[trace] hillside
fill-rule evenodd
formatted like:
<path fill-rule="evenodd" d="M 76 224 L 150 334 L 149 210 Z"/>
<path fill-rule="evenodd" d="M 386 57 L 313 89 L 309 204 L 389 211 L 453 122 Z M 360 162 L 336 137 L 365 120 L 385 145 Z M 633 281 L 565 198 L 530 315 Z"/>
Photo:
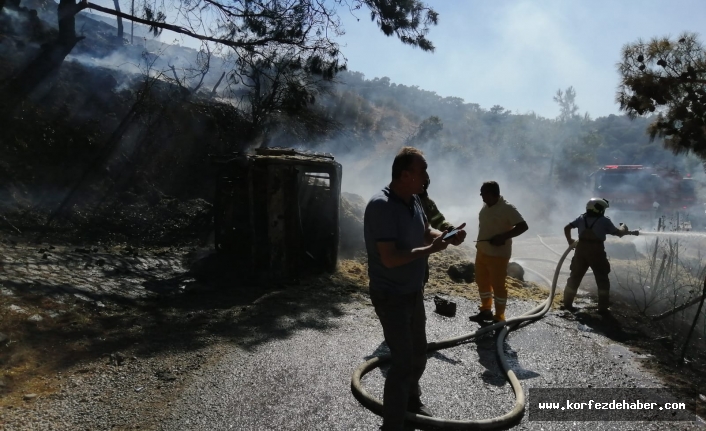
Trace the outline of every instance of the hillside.
<path fill-rule="evenodd" d="M 215 172 L 209 156 L 265 145 L 329 151 L 344 165 L 343 189 L 365 197 L 388 181 L 390 163 L 395 152 L 405 143 L 423 148 L 430 162 L 433 195 L 450 213 L 474 211 L 479 202 L 467 197 L 484 180 L 497 179 L 509 197 L 528 201 L 526 212 L 534 219 L 544 218 L 545 204 L 572 212 L 585 200 L 585 177 L 602 164 L 616 163 L 672 166 L 701 180 L 704 174 L 700 162 L 692 157 L 674 155 L 663 149 L 661 141 L 650 142 L 644 131 L 650 119 L 615 116 L 593 119 L 578 116 L 565 123 L 531 114 L 514 114 L 497 105 L 488 109 L 452 96 L 444 98 L 423 89 L 395 84 L 387 77 L 368 79 L 358 72 L 343 72 L 321 88 L 315 102 L 296 112 L 271 111 L 266 123 L 258 124 L 247 98 L 248 88 L 233 81 L 216 85 L 229 61 L 224 52 L 210 54 L 207 68 L 202 67 L 205 52 L 144 38 L 134 45 L 117 39 L 114 22 L 83 11 L 75 21 L 83 36 L 56 74 L 4 119 L 4 132 L 0 139 L 0 207 L 5 218 L 0 229 L 12 231 L 55 230 L 99 237 L 169 243 L 174 238 L 207 238 L 209 206 L 213 196 Z M 0 22 L 0 82 L 17 73 L 57 31 L 55 3 L 29 1 L 16 11 L 3 10 Z M 31 7 L 39 9 L 39 22 L 31 14 Z"/>

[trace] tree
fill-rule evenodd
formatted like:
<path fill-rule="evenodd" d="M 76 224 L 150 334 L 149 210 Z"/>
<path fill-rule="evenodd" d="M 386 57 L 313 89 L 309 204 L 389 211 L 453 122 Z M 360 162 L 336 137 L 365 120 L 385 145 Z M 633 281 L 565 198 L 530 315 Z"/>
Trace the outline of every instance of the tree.
<path fill-rule="evenodd" d="M 691 151 L 706 162 L 706 51 L 694 33 L 685 33 L 677 39 L 655 38 L 648 42 L 640 40 L 624 47 L 622 53 L 622 62 L 617 65 L 622 78 L 616 97 L 621 109 L 632 118 L 657 114 L 656 119 L 648 126 L 648 132 L 652 141 L 657 137 L 664 138 L 665 147 L 670 149 L 675 155 Z"/>
<path fill-rule="evenodd" d="M 402 42 L 431 52 L 435 48 L 426 36 L 430 26 L 437 24 L 438 14 L 419 0 L 335 0 L 331 3 L 317 0 L 273 0 L 266 2 L 251 0 L 175 0 L 174 9 L 178 24 L 167 23 L 165 12 L 145 6 L 143 17 L 138 17 L 85 1 L 60 0 L 58 17 L 59 23 L 59 36 L 56 42 L 46 46 L 32 63 L 9 80 L 2 90 L 4 98 L 11 107 L 23 99 L 47 77 L 58 68 L 80 39 L 75 36 L 74 15 L 85 9 L 91 9 L 147 25 L 156 34 L 166 29 L 204 41 L 213 42 L 232 49 L 236 57 L 248 57 L 256 60 L 258 56 L 269 57 L 272 50 L 284 49 L 303 63 L 314 65 L 329 77 L 342 69 L 345 61 L 334 38 L 344 33 L 336 9 L 343 7 L 356 10 L 367 7 L 383 33 L 389 36 L 395 34 Z"/>
<path fill-rule="evenodd" d="M 117 18 L 117 37 L 122 40 L 123 38 L 123 28 L 122 17 L 118 15 Z M 113 0 L 115 9 L 117 12 L 121 12 L 119 1 L 120 0 Z"/>
<path fill-rule="evenodd" d="M 411 146 L 418 145 L 423 145 L 437 138 L 443 129 L 443 123 L 438 116 L 430 116 L 419 124 L 419 126 L 405 139 L 405 145 Z"/>
<path fill-rule="evenodd" d="M 0 87 L 0 99 L 3 103 L 0 107 L 0 121 L 7 120 L 7 112 L 11 110 L 24 99 L 47 78 L 56 71 L 66 57 L 73 49 L 78 42 L 82 40 L 84 36 L 76 37 L 75 24 L 75 16 L 82 8 L 76 4 L 76 0 L 60 0 L 58 7 L 58 23 L 59 31 L 56 39 L 43 45 L 37 56 L 6 81 L 4 86 Z"/>
<path fill-rule="evenodd" d="M 576 93 L 572 86 L 569 86 L 564 93 L 561 89 L 558 89 L 556 95 L 552 98 L 560 107 L 560 113 L 558 120 L 564 123 L 577 117 L 579 107 L 575 104 Z"/>
<path fill-rule="evenodd" d="M 325 119 L 312 114 L 310 107 L 319 95 L 327 91 L 329 82 L 336 70 L 321 70 L 322 64 L 315 58 L 309 58 L 305 63 L 294 50 L 285 51 L 274 49 L 266 55 L 256 55 L 239 57 L 236 61 L 237 65 L 229 76 L 231 97 L 240 101 L 240 109 L 249 117 L 253 135 L 263 134 L 262 145 L 267 146 L 272 123 L 281 113 L 292 119 L 298 119 L 305 128 L 327 128 Z"/>
<path fill-rule="evenodd" d="M 490 108 L 489 112 L 494 115 L 498 116 L 503 115 L 508 116 L 511 112 L 512 111 L 506 109 L 503 107 L 499 105 L 495 105 Z"/>
<path fill-rule="evenodd" d="M 582 116 L 578 114 L 579 108 L 576 102 L 576 92 L 572 85 L 564 91 L 558 89 L 553 99 L 559 106 L 560 112 L 556 119 L 555 125 L 556 129 L 553 148 L 552 149 L 549 170 L 549 178 L 552 182 L 555 177 L 564 186 L 580 186 L 582 182 L 582 177 L 595 166 L 597 159 L 597 152 L 604 143 L 602 137 L 594 131 L 589 129 L 591 121 L 591 117 L 587 113 Z M 559 155 L 559 158 L 555 165 L 555 160 Z"/>

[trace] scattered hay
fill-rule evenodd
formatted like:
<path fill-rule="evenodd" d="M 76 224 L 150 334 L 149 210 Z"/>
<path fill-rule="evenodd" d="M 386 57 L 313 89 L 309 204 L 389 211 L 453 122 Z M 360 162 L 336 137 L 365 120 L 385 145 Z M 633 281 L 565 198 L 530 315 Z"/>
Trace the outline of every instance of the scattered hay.
<path fill-rule="evenodd" d="M 340 231 L 340 244 L 339 249 L 341 253 L 342 257 L 350 258 L 356 254 L 365 250 L 365 246 L 363 232 L 363 219 L 366 202 L 360 195 L 344 192 L 341 195 Z"/>
<path fill-rule="evenodd" d="M 467 282 L 460 279 L 453 280 L 447 273 L 450 268 L 457 265 L 471 262 L 471 249 L 463 245 L 458 247 L 449 247 L 445 252 L 433 254 L 429 259 L 430 267 L 430 278 L 425 288 L 425 294 L 434 295 L 438 294 L 462 297 L 474 301 L 480 301 L 476 282 Z M 334 274 L 327 277 L 328 283 L 334 282 L 343 284 L 367 293 L 369 281 L 366 262 L 362 259 L 341 259 L 339 263 L 339 270 Z M 509 298 L 514 299 L 539 302 L 545 300 L 549 293 L 548 289 L 532 282 L 528 282 L 508 276 L 506 282 Z M 561 305 L 563 297 L 558 293 L 554 298 L 553 307 L 557 308 Z"/>

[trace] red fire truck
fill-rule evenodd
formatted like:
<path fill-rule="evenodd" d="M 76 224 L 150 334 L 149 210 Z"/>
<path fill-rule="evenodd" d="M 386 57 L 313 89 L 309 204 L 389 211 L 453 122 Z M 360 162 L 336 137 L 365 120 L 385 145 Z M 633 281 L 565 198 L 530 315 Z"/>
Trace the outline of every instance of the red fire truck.
<path fill-rule="evenodd" d="M 690 176 L 684 177 L 675 169 L 666 169 L 641 165 L 607 165 L 589 175 L 594 195 L 608 200 L 613 211 L 620 212 L 622 217 L 627 217 L 629 223 L 631 219 L 639 225 L 649 220 L 651 222 L 662 216 L 681 218 L 680 222 L 690 222 L 693 228 L 703 225 L 705 217 L 703 205 L 698 205 L 695 182 Z"/>

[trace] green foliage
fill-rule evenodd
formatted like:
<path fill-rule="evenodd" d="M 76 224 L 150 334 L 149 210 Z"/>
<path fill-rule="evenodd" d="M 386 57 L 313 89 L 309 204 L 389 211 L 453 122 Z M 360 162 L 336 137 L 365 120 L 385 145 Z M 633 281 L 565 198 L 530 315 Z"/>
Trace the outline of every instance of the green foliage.
<path fill-rule="evenodd" d="M 146 5 L 143 16 L 155 33 L 165 28 L 202 40 L 208 40 L 233 49 L 236 57 L 250 57 L 251 61 L 260 61 L 272 56 L 272 51 L 278 51 L 277 56 L 287 56 L 297 58 L 313 72 L 330 79 L 346 64 L 340 50 L 335 38 L 345 33 L 337 13 L 339 8 L 354 10 L 367 8 L 383 33 L 388 36 L 395 34 L 402 43 L 418 47 L 425 51 L 434 51 L 434 46 L 427 36 L 430 27 L 438 23 L 438 13 L 419 0 L 362 0 L 323 2 L 316 0 L 276 0 L 264 2 L 253 0 L 181 0 L 175 3 L 179 18 L 178 26 L 166 24 L 164 13 Z"/>
<path fill-rule="evenodd" d="M 443 123 L 438 116 L 430 116 L 429 118 L 425 119 L 405 141 L 405 145 L 410 146 L 421 146 L 435 139 L 437 139 L 440 133 L 443 129 Z"/>
<path fill-rule="evenodd" d="M 434 46 L 426 37 L 430 26 L 438 24 L 438 13 L 419 0 L 399 0 L 395 1 L 383 0 L 356 0 L 353 8 L 359 8 L 364 4 L 371 10 L 371 20 L 376 22 L 383 33 L 388 36 L 396 35 L 403 43 L 417 47 L 425 51 L 434 51 Z"/>
<path fill-rule="evenodd" d="M 157 26 L 157 24 L 162 24 L 166 22 L 166 16 L 164 12 L 160 10 L 155 11 L 151 6 L 145 4 L 143 7 L 143 18 L 154 23 L 154 24 L 149 26 L 149 30 L 155 37 L 161 34 L 163 29 Z"/>
<path fill-rule="evenodd" d="M 667 38 L 655 38 L 648 42 L 640 41 L 624 46 L 622 62 L 617 66 L 623 78 L 617 94 L 617 99 L 622 109 L 632 117 L 647 115 L 656 111 L 657 115 L 648 129 L 651 138 L 659 137 L 664 138 L 665 146 L 676 154 L 692 151 L 706 161 L 706 51 L 694 33 L 685 33 L 675 40 Z"/>

